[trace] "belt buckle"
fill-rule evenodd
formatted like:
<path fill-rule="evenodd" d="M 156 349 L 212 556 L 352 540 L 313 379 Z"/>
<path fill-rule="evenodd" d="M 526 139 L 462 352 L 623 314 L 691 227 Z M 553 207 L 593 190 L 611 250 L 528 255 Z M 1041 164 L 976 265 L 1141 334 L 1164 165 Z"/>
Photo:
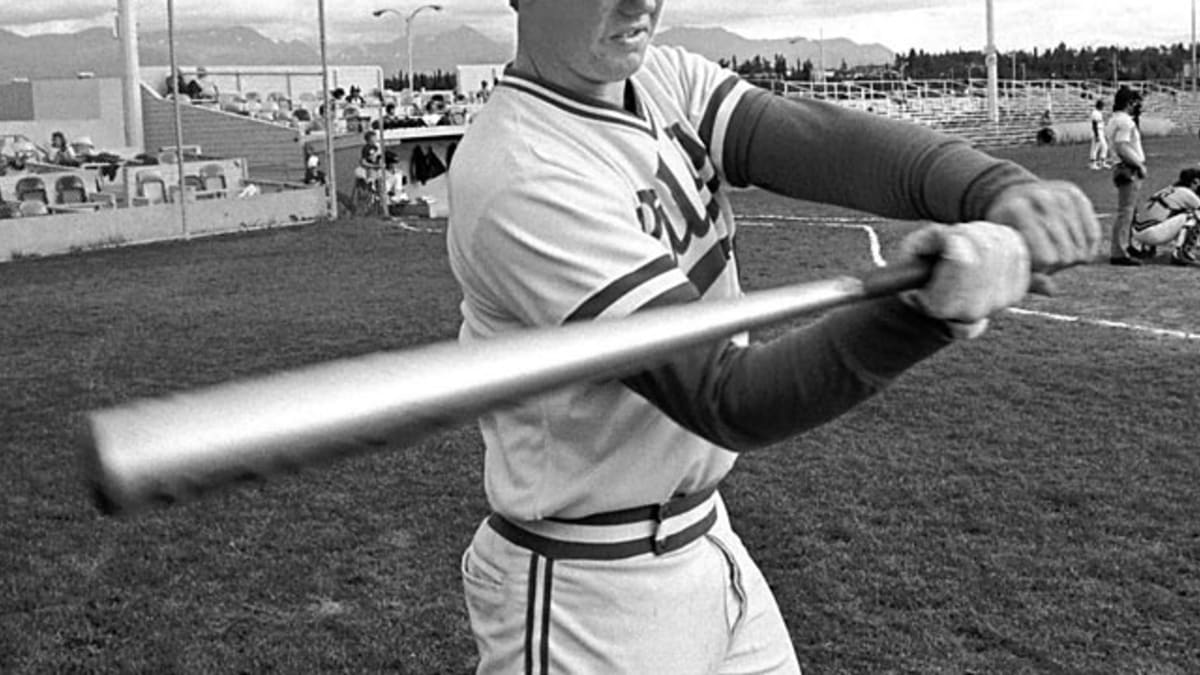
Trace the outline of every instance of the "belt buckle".
<path fill-rule="evenodd" d="M 678 500 L 669 500 L 655 506 L 654 515 L 655 526 L 652 541 L 652 549 L 655 555 L 662 555 L 670 551 L 669 545 L 672 535 L 660 536 L 664 521 L 679 514 Z"/>

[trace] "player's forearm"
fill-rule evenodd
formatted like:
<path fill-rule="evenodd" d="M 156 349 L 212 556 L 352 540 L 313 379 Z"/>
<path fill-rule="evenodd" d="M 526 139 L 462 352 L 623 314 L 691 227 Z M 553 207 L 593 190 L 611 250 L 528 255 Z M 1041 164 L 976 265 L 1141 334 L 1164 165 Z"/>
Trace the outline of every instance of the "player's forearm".
<path fill-rule="evenodd" d="M 931 355 L 951 341 L 944 324 L 908 307 L 893 297 L 833 312 L 815 323 L 788 332 L 769 342 L 740 347 L 727 343 L 691 350 L 656 368 L 622 381 L 682 426 L 728 449 L 743 451 L 771 444 L 832 420 L 882 389 L 908 368 Z"/>
<path fill-rule="evenodd" d="M 889 217 L 955 222 L 981 219 L 994 198 L 1010 185 L 1036 180 L 1035 176 L 1015 163 L 999 160 L 970 147 L 965 141 L 935 132 L 919 125 L 901 122 L 814 100 L 795 101 L 756 91 L 739 103 L 724 144 L 724 170 L 734 185 L 755 185 L 793 197 L 845 206 Z"/>

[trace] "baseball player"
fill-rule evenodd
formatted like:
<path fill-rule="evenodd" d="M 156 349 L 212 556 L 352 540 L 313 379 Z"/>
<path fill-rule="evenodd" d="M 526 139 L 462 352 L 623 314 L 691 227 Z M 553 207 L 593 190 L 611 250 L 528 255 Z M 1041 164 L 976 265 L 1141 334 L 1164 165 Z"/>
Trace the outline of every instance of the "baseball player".
<path fill-rule="evenodd" d="M 1100 170 L 1110 167 L 1107 159 L 1109 150 L 1105 130 L 1105 122 L 1103 113 L 1105 105 L 1103 100 L 1097 100 L 1094 107 L 1089 116 L 1089 122 L 1092 134 L 1089 152 L 1089 168 L 1093 170 Z"/>
<path fill-rule="evenodd" d="M 1141 264 L 1139 250 L 1132 247 L 1130 234 L 1141 187 L 1147 175 L 1146 160 L 1138 124 L 1142 102 L 1142 94 L 1123 85 L 1114 96 L 1113 113 L 1110 117 L 1106 130 L 1111 149 L 1117 161 L 1113 164 L 1113 182 L 1117 190 L 1118 203 L 1110 234 L 1110 264 L 1123 266 L 1137 266 Z"/>
<path fill-rule="evenodd" d="M 1099 242 L 1099 228 L 1085 196 L 1069 184 L 1040 182 L 1025 170 L 975 151 L 965 143 L 910 125 L 813 101 L 793 102 L 751 86 L 718 65 L 680 49 L 649 46 L 664 4 L 662 0 L 509 0 L 518 13 L 518 54 L 460 144 L 450 171 L 449 260 L 463 294 L 460 339 L 468 344 L 530 327 L 614 319 L 659 306 L 740 296 L 735 221 L 727 195 L 729 187 L 755 185 L 799 198 L 830 202 L 894 217 L 969 224 L 925 226 L 905 240 L 904 253 L 936 259 L 932 282 L 918 291 L 850 307 L 761 344 L 742 336 L 674 354 L 668 361 L 627 378 L 576 384 L 482 417 L 485 488 L 493 513 L 480 525 L 462 560 L 462 577 L 481 673 L 798 673 L 798 660 L 770 588 L 730 524 L 718 487 L 742 451 L 761 448 L 834 418 L 959 337 L 978 336 L 992 313 L 1019 300 L 1029 285 L 1031 264 L 1048 271 L 1090 259 Z"/>
<path fill-rule="evenodd" d="M 1200 208 L 1200 168 L 1186 168 L 1181 171 L 1176 182 L 1153 193 L 1144 203 L 1135 217 L 1132 227 L 1132 240 L 1146 249 L 1156 251 L 1158 246 L 1172 244 L 1174 248 L 1170 261 L 1175 265 L 1189 267 L 1200 267 L 1200 261 L 1195 256 L 1195 248 L 1200 232 L 1200 226 L 1197 222 L 1197 212 Z"/>

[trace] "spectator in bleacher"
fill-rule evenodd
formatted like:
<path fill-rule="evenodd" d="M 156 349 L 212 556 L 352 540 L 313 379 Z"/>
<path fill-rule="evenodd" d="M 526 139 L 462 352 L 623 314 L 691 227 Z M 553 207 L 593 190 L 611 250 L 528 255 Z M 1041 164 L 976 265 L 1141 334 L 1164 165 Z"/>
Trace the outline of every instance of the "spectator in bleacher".
<path fill-rule="evenodd" d="M 182 72 L 173 77 L 169 72 L 165 79 L 166 96 L 172 96 L 179 92 L 181 94 L 187 90 L 187 82 Z"/>
<path fill-rule="evenodd" d="M 181 90 L 182 93 L 193 99 L 198 98 L 201 90 L 201 86 L 199 82 L 199 70 L 195 76 L 184 84 Z"/>
<path fill-rule="evenodd" d="M 301 107 L 293 110 L 290 115 L 290 124 L 305 134 L 313 132 L 313 117 L 309 110 Z"/>
<path fill-rule="evenodd" d="M 13 176 L 14 175 L 22 175 L 30 173 L 27 164 L 31 154 L 23 150 L 18 152 L 9 159 L 3 175 Z"/>
<path fill-rule="evenodd" d="M 85 162 L 89 161 L 99 154 L 92 139 L 88 136 L 84 135 L 78 137 L 70 144 L 77 160 L 81 162 Z"/>
<path fill-rule="evenodd" d="M 1105 132 L 1105 123 L 1104 116 L 1105 102 L 1099 98 L 1089 116 L 1089 123 L 1092 136 L 1089 152 L 1089 169 L 1096 170 L 1109 168 L 1109 163 L 1107 158 L 1109 150 Z"/>
<path fill-rule="evenodd" d="M 47 160 L 51 163 L 66 166 L 78 166 L 80 163 L 75 151 L 68 142 L 64 132 L 60 131 L 54 131 L 51 135 L 49 152 Z"/>
<path fill-rule="evenodd" d="M 364 97 L 362 96 L 361 89 L 356 85 L 352 85 L 346 97 L 345 101 L 347 105 L 354 105 L 360 108 L 364 107 L 366 104 Z"/>
<path fill-rule="evenodd" d="M 396 105 L 393 101 L 386 104 L 382 122 L 383 129 L 390 129 L 395 128 L 401 125 L 401 120 L 396 114 Z"/>
<path fill-rule="evenodd" d="M 270 120 L 275 120 L 279 119 L 278 115 L 282 110 L 282 109 L 278 102 L 272 97 L 269 96 L 261 102 L 261 107 L 259 114 L 262 118 Z"/>
<path fill-rule="evenodd" d="M 418 117 L 425 114 L 426 94 L 425 88 L 422 88 L 420 91 L 412 93 L 409 100 L 408 117 Z"/>
<path fill-rule="evenodd" d="M 110 181 L 115 181 L 120 168 L 127 160 L 114 152 L 98 149 L 89 136 L 84 135 L 79 137 L 70 143 L 79 162 L 84 163 L 98 165 L 99 172 L 101 177 Z"/>
<path fill-rule="evenodd" d="M 188 83 L 183 91 L 187 95 L 194 100 L 211 101 L 217 100 L 218 96 L 218 90 L 215 84 L 209 79 L 207 70 L 203 65 L 197 68 L 195 77 Z"/>
<path fill-rule="evenodd" d="M 1132 245 L 1131 230 L 1138 198 L 1143 182 L 1147 178 L 1146 158 L 1142 145 L 1138 122 L 1142 104 L 1142 94 L 1126 86 L 1122 86 L 1114 96 L 1113 111 L 1105 130 L 1112 153 L 1117 161 L 1113 167 L 1113 183 L 1117 190 L 1117 211 L 1111 227 L 1110 238 L 1110 264 L 1122 266 L 1139 266 L 1144 253 Z"/>
<path fill-rule="evenodd" d="M 260 99 L 256 96 L 248 96 L 246 97 L 245 110 L 245 114 L 252 117 L 259 118 L 263 109 L 263 105 Z"/>

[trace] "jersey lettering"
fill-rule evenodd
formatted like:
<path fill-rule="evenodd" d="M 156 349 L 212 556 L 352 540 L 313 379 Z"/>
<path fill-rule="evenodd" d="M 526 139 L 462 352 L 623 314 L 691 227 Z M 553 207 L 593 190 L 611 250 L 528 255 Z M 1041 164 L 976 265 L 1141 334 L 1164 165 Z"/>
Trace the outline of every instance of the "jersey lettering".
<path fill-rule="evenodd" d="M 666 132 L 676 143 L 692 163 L 696 192 L 704 195 L 709 218 L 715 220 L 719 215 L 719 206 L 712 197 L 720 188 L 720 180 L 706 148 L 699 140 L 687 132 L 677 123 L 667 128 Z"/>
<path fill-rule="evenodd" d="M 637 191 L 637 216 L 642 230 L 667 244 L 676 260 L 694 258 L 697 252 L 691 251 L 694 241 L 706 239 L 720 218 L 720 208 L 713 196 L 720 186 L 720 180 L 702 143 L 676 123 L 667 128 L 665 136 L 670 140 L 674 156 L 687 161 L 673 163 L 660 152 L 656 174 L 656 188 Z M 663 195 L 669 197 L 669 202 L 664 202 Z M 728 246 L 722 246 L 721 251 L 728 251 Z M 681 179 L 691 184 L 687 186 Z"/>

